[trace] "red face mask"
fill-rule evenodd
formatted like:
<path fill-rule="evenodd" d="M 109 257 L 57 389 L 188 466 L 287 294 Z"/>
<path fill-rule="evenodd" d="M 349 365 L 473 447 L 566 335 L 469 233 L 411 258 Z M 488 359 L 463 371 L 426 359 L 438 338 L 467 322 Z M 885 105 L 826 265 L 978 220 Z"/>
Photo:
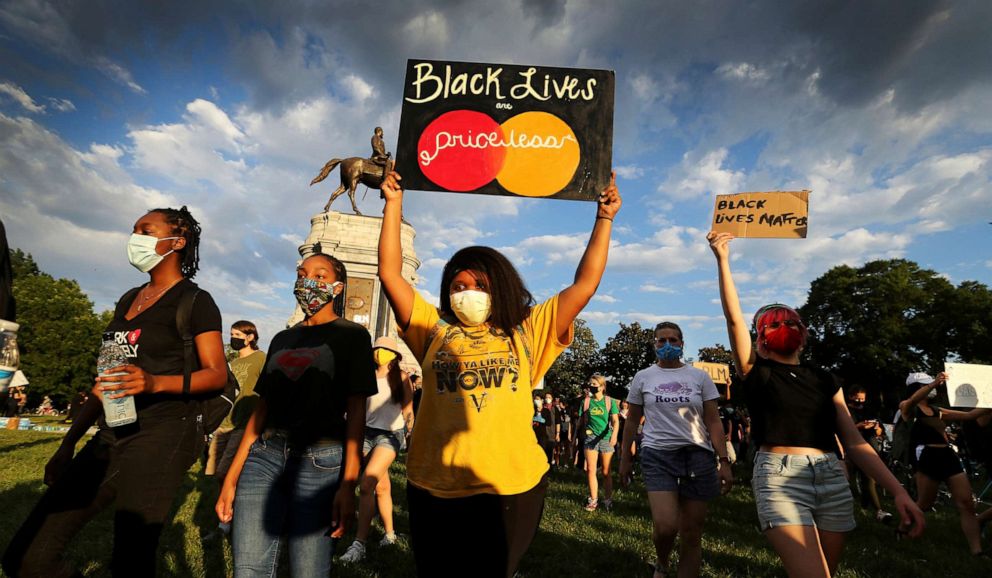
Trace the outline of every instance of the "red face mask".
<path fill-rule="evenodd" d="M 782 355 L 790 355 L 799 349 L 802 344 L 802 335 L 798 327 L 791 327 L 786 325 L 782 325 L 775 329 L 765 328 L 764 333 L 764 347 L 770 351 Z"/>

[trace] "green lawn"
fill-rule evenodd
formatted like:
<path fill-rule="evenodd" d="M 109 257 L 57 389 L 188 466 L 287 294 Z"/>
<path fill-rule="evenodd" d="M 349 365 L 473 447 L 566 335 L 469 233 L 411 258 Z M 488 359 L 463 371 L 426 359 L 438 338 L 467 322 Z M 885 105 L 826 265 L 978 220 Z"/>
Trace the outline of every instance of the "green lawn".
<path fill-rule="evenodd" d="M 583 511 L 581 505 L 586 494 L 583 475 L 570 471 L 553 475 L 541 528 L 520 569 L 529 577 L 558 576 L 650 576 L 646 563 L 653 558 L 648 511 L 642 487 L 618 494 L 613 513 Z M 924 539 L 895 541 L 893 529 L 859 514 L 859 527 L 850 537 L 838 577 L 919 576 L 974 577 L 992 575 L 992 561 L 977 561 L 968 555 L 954 512 L 947 508 L 928 516 L 928 528 Z M 703 576 L 783 576 L 779 563 L 757 528 L 750 488 L 738 487 L 729 495 L 712 503 L 704 537 Z M 187 477 L 174 521 L 165 529 L 161 543 L 160 576 L 224 576 L 230 574 L 230 549 L 221 539 L 203 544 L 201 538 L 216 525 L 212 510 L 215 495 L 214 484 L 200 474 L 198 465 Z M 43 490 L 41 479 L 43 466 L 58 444 L 60 436 L 46 433 L 0 431 L 0 512 L 0 546 L 4 547 Z M 111 546 L 111 517 L 106 513 L 89 525 L 73 544 L 68 554 L 88 575 L 107 576 Z M 371 536 L 368 562 L 356 567 L 335 566 L 335 575 L 344 577 L 413 576 L 412 556 L 406 543 L 384 551 L 374 548 L 381 535 L 377 529 Z M 394 464 L 393 472 L 396 524 L 401 535 L 408 530 L 402 463 Z M 350 538 L 339 545 L 339 555 L 350 542 Z"/>

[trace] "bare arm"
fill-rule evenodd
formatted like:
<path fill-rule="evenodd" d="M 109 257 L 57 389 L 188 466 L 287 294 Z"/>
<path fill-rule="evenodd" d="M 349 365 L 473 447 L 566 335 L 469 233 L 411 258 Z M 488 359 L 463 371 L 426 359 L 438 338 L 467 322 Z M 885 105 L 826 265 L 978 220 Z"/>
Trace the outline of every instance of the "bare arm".
<path fill-rule="evenodd" d="M 218 517 L 222 522 L 229 523 L 233 517 L 233 507 L 237 483 L 247 459 L 251 446 L 260 436 L 265 428 L 267 413 L 267 404 L 264 398 L 260 398 L 247 424 L 240 443 L 225 478 L 222 482 L 221 492 L 215 507 Z"/>
<path fill-rule="evenodd" d="M 344 457 L 339 488 L 335 494 L 331 527 L 333 528 L 331 538 L 341 538 L 350 526 L 355 516 L 355 489 L 357 485 L 361 464 L 361 449 L 364 433 L 366 413 L 366 398 L 361 395 L 350 395 L 347 399 L 347 418 L 344 449 Z"/>
<path fill-rule="evenodd" d="M 227 362 L 224 352 L 221 331 L 208 331 L 197 335 L 194 340 L 200 366 L 199 370 L 191 372 L 190 393 L 203 393 L 223 389 L 227 382 Z M 97 378 L 98 383 L 104 382 L 107 386 L 105 392 L 114 398 L 143 393 L 160 393 L 183 394 L 183 375 L 151 375 L 135 365 L 127 365 L 122 368 L 128 375 L 120 377 Z"/>
<path fill-rule="evenodd" d="M 414 301 L 414 291 L 412 287 L 402 275 L 402 251 L 400 234 L 401 226 L 403 191 L 399 184 L 401 177 L 394 171 L 388 174 L 381 188 L 382 195 L 385 199 L 378 249 L 378 275 L 395 316 L 397 324 L 401 330 L 406 330 L 411 318 Z"/>
<path fill-rule="evenodd" d="M 873 448 L 867 443 L 855 427 L 844 399 L 842 390 L 838 389 L 833 397 L 836 413 L 836 423 L 837 435 L 846 451 L 846 456 L 853 461 L 855 465 L 888 491 L 894 498 L 901 517 L 903 527 L 911 526 L 909 533 L 913 538 L 921 534 L 925 525 L 924 515 L 909 496 L 905 489 L 887 468 Z"/>
<path fill-rule="evenodd" d="M 721 485 L 721 494 L 726 494 L 732 489 L 734 481 L 732 469 L 728 456 L 726 435 L 719 414 L 718 401 L 714 400 L 703 401 L 703 418 L 707 428 L 714 451 L 719 459 L 718 466 L 718 474 Z"/>
<path fill-rule="evenodd" d="M 739 299 L 730 269 L 729 258 L 729 243 L 733 236 L 728 233 L 721 233 L 711 232 L 706 236 L 717 261 L 719 277 L 719 287 L 721 302 L 727 324 L 728 334 L 738 375 L 744 378 L 750 370 L 754 362 L 754 357 L 749 329 L 741 311 Z"/>
<path fill-rule="evenodd" d="M 610 440 L 610 445 L 615 446 L 617 441 L 617 437 L 619 434 L 619 418 L 618 414 L 610 414 L 610 425 L 612 433 Z"/>
<path fill-rule="evenodd" d="M 942 383 L 946 382 L 947 377 L 947 373 L 940 373 L 934 381 L 919 388 L 908 398 L 899 404 L 899 408 L 903 419 L 910 419 L 912 410 L 936 387 Z"/>
<path fill-rule="evenodd" d="M 958 410 L 944 409 L 940 409 L 940 419 L 947 421 L 965 421 L 976 420 L 988 414 L 992 413 L 992 409 L 986 408 L 977 408 L 966 412 Z"/>
<path fill-rule="evenodd" d="M 594 295 L 602 278 L 606 266 L 613 220 L 622 203 L 615 181 L 615 171 L 611 176 L 610 185 L 600 194 L 595 222 L 588 244 L 577 268 L 573 284 L 559 293 L 556 329 L 560 342 L 566 340 L 573 321 Z"/>
<path fill-rule="evenodd" d="M 630 478 L 633 468 L 633 454 L 637 429 L 643 416 L 643 406 L 638 404 L 629 403 L 629 411 L 623 433 L 621 445 L 620 480 L 621 484 L 626 487 L 629 483 Z"/>
<path fill-rule="evenodd" d="M 404 374 L 403 381 L 403 400 L 401 410 L 407 432 L 411 432 L 414 425 L 413 400 L 414 388 L 407 374 Z"/>

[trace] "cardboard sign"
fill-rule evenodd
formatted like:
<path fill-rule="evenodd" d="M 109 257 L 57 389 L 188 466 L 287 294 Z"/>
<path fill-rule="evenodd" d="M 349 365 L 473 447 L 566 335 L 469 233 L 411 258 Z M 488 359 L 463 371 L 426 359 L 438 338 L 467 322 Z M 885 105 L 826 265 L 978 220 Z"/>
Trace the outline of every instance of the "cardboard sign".
<path fill-rule="evenodd" d="M 945 363 L 945 370 L 949 375 L 947 383 L 949 402 L 952 407 L 983 408 L 992 408 L 992 366 L 986 365 L 955 363 Z"/>
<path fill-rule="evenodd" d="M 731 382 L 730 375 L 730 368 L 728 365 L 724 364 L 708 362 L 692 362 L 693 366 L 706 372 L 715 384 L 721 384 L 726 385 Z"/>
<path fill-rule="evenodd" d="M 716 199 L 712 229 L 718 232 L 728 232 L 739 238 L 743 237 L 760 238 L 806 238 L 807 228 L 809 190 L 797 191 L 751 192 L 727 195 L 717 195 Z"/>
<path fill-rule="evenodd" d="M 404 188 L 411 189 L 580 200 L 593 200 L 610 183 L 615 73 L 611 71 L 418 60 L 408 60 L 396 156 L 396 170 L 402 175 Z"/>

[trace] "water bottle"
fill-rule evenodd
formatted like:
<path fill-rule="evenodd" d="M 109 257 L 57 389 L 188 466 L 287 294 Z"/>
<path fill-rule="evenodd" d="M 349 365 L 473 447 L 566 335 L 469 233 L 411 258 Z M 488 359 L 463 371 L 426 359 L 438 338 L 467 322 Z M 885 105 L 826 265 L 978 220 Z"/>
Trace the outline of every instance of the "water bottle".
<path fill-rule="evenodd" d="M 19 366 L 19 353 L 16 336 L 19 326 L 17 323 L 5 320 L 0 320 L 0 394 L 5 393 Z"/>
<path fill-rule="evenodd" d="M 114 332 L 105 332 L 103 338 L 103 343 L 101 347 L 97 364 L 98 375 L 103 378 L 127 375 L 127 372 L 107 373 L 110 369 L 128 364 L 128 359 L 114 338 Z M 137 419 L 134 397 L 129 395 L 121 398 L 109 399 L 106 394 L 101 396 L 103 405 L 105 420 L 108 426 L 116 427 L 134 423 Z"/>

